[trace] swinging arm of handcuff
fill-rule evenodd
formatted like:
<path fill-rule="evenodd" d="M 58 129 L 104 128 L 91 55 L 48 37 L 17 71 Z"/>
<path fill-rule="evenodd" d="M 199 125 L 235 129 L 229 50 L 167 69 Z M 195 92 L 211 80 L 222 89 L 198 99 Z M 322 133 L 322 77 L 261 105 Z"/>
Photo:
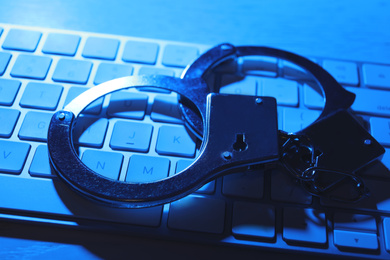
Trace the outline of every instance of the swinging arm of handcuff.
<path fill-rule="evenodd" d="M 246 167 L 250 165 L 277 160 L 279 156 L 277 131 L 276 102 L 274 98 L 261 98 L 246 96 L 223 95 L 214 93 L 209 94 L 204 83 L 198 79 L 184 80 L 172 77 L 156 76 L 131 76 L 113 80 L 97 86 L 83 93 L 62 110 L 54 114 L 49 127 L 48 138 L 48 146 L 51 163 L 60 178 L 77 191 L 96 201 L 112 206 L 130 208 L 148 207 L 171 202 L 192 193 L 205 184 L 228 170 Z M 180 173 L 162 180 L 146 183 L 137 183 L 125 182 L 109 179 L 91 170 L 80 160 L 73 147 L 72 132 L 77 117 L 85 107 L 96 99 L 109 93 L 131 87 L 157 87 L 176 92 L 198 109 L 204 121 L 205 133 L 199 155 L 192 165 Z M 228 121 L 225 114 L 229 114 Z"/>

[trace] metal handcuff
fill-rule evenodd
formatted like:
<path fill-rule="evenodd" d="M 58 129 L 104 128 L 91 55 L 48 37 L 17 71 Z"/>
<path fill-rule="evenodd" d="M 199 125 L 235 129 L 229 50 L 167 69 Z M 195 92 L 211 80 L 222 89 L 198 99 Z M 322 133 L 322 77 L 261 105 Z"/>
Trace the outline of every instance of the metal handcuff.
<path fill-rule="evenodd" d="M 48 145 L 50 162 L 59 177 L 72 188 L 88 198 L 109 206 L 125 208 L 135 208 L 148 207 L 168 203 L 188 195 L 215 178 L 233 171 L 247 170 L 248 166 L 280 161 L 303 185 L 308 191 L 316 195 L 325 194 L 339 179 L 330 180 L 326 178 L 326 185 L 317 185 L 319 172 L 338 173 L 353 179 L 357 178 L 354 172 L 384 154 L 384 148 L 355 120 L 348 110 L 354 100 L 354 95 L 342 88 L 332 76 L 318 65 L 307 59 L 289 52 L 267 47 L 235 46 L 228 44 L 221 44 L 204 53 L 187 68 L 181 78 L 165 76 L 131 76 L 115 79 L 96 86 L 84 92 L 73 100 L 62 110 L 55 113 L 51 120 L 48 133 Z M 188 128 L 201 138 L 202 142 L 198 156 L 191 165 L 179 173 L 158 181 L 143 183 L 135 183 L 109 179 L 91 170 L 79 158 L 73 145 L 72 131 L 81 112 L 91 103 L 102 96 L 122 89 L 154 87 L 177 92 L 184 121 Z M 311 125 L 296 133 L 291 134 L 278 131 L 276 104 L 275 98 L 224 94 L 216 93 L 216 89 L 206 83 L 209 74 L 222 63 L 235 60 L 248 56 L 267 56 L 279 58 L 292 62 L 311 73 L 322 89 L 326 102 L 322 113 Z M 363 183 L 357 182 L 359 199 L 368 193 Z"/>

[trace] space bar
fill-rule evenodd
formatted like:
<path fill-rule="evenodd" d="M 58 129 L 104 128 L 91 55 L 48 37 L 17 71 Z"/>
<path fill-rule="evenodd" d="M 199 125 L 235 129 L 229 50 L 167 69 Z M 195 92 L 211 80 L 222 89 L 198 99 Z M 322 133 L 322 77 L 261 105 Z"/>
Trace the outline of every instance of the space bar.
<path fill-rule="evenodd" d="M 72 191 L 58 180 L 25 178 L 17 176 L 0 175 L 0 209 L 17 210 L 24 210 L 29 212 L 49 214 L 52 218 L 53 214 L 61 216 L 71 217 L 75 217 L 75 222 L 78 219 L 89 219 L 123 223 L 147 226 L 158 226 L 161 220 L 162 208 L 161 206 L 143 209 L 117 209 L 105 207 L 94 202 L 83 198 Z"/>

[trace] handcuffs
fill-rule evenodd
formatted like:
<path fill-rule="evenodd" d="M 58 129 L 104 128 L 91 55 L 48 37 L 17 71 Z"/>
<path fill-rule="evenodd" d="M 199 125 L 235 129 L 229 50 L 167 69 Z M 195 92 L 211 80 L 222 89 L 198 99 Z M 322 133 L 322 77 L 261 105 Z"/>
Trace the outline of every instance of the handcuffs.
<path fill-rule="evenodd" d="M 303 57 L 289 52 L 267 47 L 235 46 L 228 44 L 221 44 L 207 51 L 186 68 L 181 78 L 165 76 L 131 76 L 115 79 L 96 86 L 82 93 L 72 101 L 62 110 L 55 113 L 51 120 L 48 132 L 48 144 L 49 156 L 52 167 L 60 178 L 72 188 L 86 197 L 109 206 L 124 208 L 136 208 L 147 207 L 169 203 L 192 193 L 208 182 L 222 175 L 232 172 L 245 171 L 249 166 L 269 163 L 278 161 L 301 182 L 303 187 L 312 194 L 326 197 L 332 187 L 346 178 L 355 182 L 357 195 L 352 201 L 368 196 L 368 190 L 354 172 L 378 158 L 384 153 L 384 149 L 356 120 L 349 111 L 355 96 L 346 90 L 327 72 L 315 63 Z M 89 169 L 79 158 L 73 144 L 72 131 L 81 112 L 91 103 L 102 96 L 122 89 L 152 87 L 173 91 L 178 94 L 181 111 L 186 126 L 202 140 L 198 156 L 191 165 L 179 173 L 158 181 L 143 183 L 126 182 L 107 178 Z M 321 114 L 311 125 L 293 134 L 279 131 L 277 122 L 276 99 L 271 97 L 236 95 L 215 93 L 219 90 L 206 83 L 210 74 L 223 63 L 234 62 L 246 56 L 266 56 L 279 58 L 292 62 L 311 73 L 313 77 L 321 87 L 326 102 Z"/>

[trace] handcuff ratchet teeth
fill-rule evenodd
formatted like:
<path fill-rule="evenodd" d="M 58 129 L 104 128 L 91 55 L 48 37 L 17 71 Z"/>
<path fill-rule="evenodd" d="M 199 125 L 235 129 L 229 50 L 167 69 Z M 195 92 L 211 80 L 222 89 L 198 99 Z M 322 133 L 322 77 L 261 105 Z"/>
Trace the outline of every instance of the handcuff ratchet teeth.
<path fill-rule="evenodd" d="M 48 133 L 48 145 L 50 162 L 60 178 L 71 187 L 88 198 L 106 205 L 125 208 L 136 208 L 153 206 L 171 202 L 192 193 L 209 181 L 229 172 L 247 168 L 248 166 L 281 160 L 285 165 L 289 165 L 300 174 L 314 176 L 322 168 L 351 173 L 375 159 L 384 153 L 384 149 L 361 127 L 347 110 L 353 102 L 355 96 L 344 89 L 321 67 L 302 57 L 288 52 L 266 47 L 238 47 L 228 44 L 222 44 L 209 50 L 188 67 L 181 78 L 162 76 L 130 76 L 106 82 L 87 90 L 71 102 L 61 111 L 56 112 L 52 117 Z M 190 166 L 177 174 L 158 181 L 143 183 L 124 182 L 107 178 L 89 169 L 79 158 L 73 145 L 72 131 L 79 115 L 89 104 L 100 97 L 121 89 L 155 87 L 176 92 L 179 96 L 184 119 L 189 128 L 201 138 L 202 142 L 198 156 Z M 281 58 L 293 62 L 312 73 L 322 87 L 326 101 L 325 107 L 319 118 L 311 125 L 295 134 L 308 140 L 307 151 L 313 151 L 310 155 L 313 159 L 300 170 L 289 158 L 300 157 L 300 153 L 294 155 L 291 144 L 295 144 L 298 152 L 302 147 L 298 138 L 295 143 L 290 140 L 293 136 L 286 133 L 278 132 L 277 121 L 276 100 L 271 97 L 261 97 L 212 93 L 213 88 L 206 83 L 209 73 L 222 62 L 239 57 L 253 55 L 269 56 Z M 314 194 L 327 189 L 313 182 L 314 178 L 306 178 L 312 182 L 305 182 L 306 188 Z M 359 158 L 358 162 L 348 156 L 352 153 Z M 317 166 L 310 174 L 307 170 Z M 350 148 L 351 142 L 356 144 Z"/>

